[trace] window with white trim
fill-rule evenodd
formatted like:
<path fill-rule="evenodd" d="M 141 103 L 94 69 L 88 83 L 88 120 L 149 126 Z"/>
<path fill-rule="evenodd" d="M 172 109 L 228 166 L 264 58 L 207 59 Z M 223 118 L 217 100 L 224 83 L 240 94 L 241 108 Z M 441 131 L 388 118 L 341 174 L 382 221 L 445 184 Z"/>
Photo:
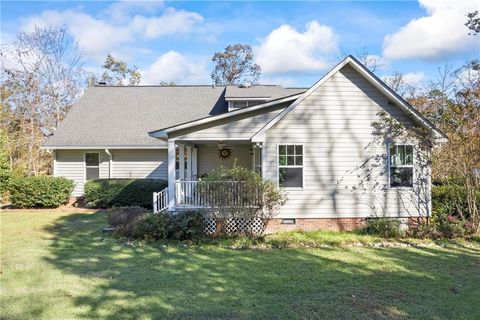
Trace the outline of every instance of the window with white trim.
<path fill-rule="evenodd" d="M 287 145 L 278 145 L 278 181 L 280 187 L 289 188 L 303 188 L 303 145 L 296 145 L 291 144 Z"/>
<path fill-rule="evenodd" d="M 85 170 L 86 170 L 85 174 L 86 180 L 98 179 L 99 177 L 99 153 L 85 153 Z"/>
<path fill-rule="evenodd" d="M 393 144 L 390 147 L 389 157 L 390 156 L 389 162 L 390 166 L 390 187 L 413 187 L 413 176 L 414 172 L 413 157 L 413 146 L 404 144 Z"/>

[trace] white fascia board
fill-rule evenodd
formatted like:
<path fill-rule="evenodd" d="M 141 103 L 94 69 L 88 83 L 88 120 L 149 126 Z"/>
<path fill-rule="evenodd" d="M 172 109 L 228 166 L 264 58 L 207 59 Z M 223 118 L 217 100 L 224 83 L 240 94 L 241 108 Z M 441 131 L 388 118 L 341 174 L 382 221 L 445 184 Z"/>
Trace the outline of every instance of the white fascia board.
<path fill-rule="evenodd" d="M 266 101 L 270 100 L 270 97 L 228 97 L 230 98 L 225 98 L 226 101 L 257 101 L 261 100 Z"/>
<path fill-rule="evenodd" d="M 103 150 L 108 149 L 112 150 L 119 149 L 166 149 L 169 147 L 165 146 L 150 146 L 152 145 L 144 146 L 139 145 L 131 146 L 69 146 L 65 145 L 59 146 L 52 146 L 46 145 L 41 147 L 42 150 L 82 150 L 86 149 L 91 150 Z"/>
<path fill-rule="evenodd" d="M 175 126 L 161 130 L 150 132 L 149 133 L 150 136 L 164 140 L 168 140 L 168 134 L 180 130 L 185 129 L 196 126 L 205 124 L 219 120 L 250 112 L 260 110 L 272 106 L 286 102 L 298 99 L 300 95 L 298 94 L 278 99 L 258 105 L 250 107 L 240 109 L 225 113 L 215 116 L 204 118 Z"/>
<path fill-rule="evenodd" d="M 441 142 L 448 138 L 424 117 L 419 113 L 404 100 L 396 94 L 380 80 L 374 76 L 368 70 L 352 57 L 348 56 L 338 64 L 307 91 L 303 94 L 293 103 L 287 108 L 280 113 L 268 123 L 251 138 L 252 142 L 263 142 L 265 139 L 265 132 L 268 130 L 290 112 L 298 105 L 331 77 L 348 63 L 366 79 L 384 94 L 395 102 L 404 112 L 413 116 L 414 120 L 423 127 L 432 131 L 439 137 L 438 141 Z"/>

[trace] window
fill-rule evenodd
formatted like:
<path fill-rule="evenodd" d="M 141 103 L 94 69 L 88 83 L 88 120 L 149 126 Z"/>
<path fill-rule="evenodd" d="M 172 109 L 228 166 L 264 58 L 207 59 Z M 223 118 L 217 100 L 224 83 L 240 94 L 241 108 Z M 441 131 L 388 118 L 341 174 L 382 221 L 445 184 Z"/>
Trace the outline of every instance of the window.
<path fill-rule="evenodd" d="M 413 145 L 392 145 L 390 148 L 390 187 L 413 187 Z"/>
<path fill-rule="evenodd" d="M 247 107 L 249 107 L 261 104 L 267 102 L 263 100 L 243 100 L 241 101 L 229 101 L 229 111 L 235 110 Z"/>
<path fill-rule="evenodd" d="M 291 188 L 303 188 L 303 145 L 278 145 L 278 178 L 280 187 Z"/>
<path fill-rule="evenodd" d="M 85 156 L 86 180 L 98 179 L 99 177 L 99 153 L 86 153 Z"/>

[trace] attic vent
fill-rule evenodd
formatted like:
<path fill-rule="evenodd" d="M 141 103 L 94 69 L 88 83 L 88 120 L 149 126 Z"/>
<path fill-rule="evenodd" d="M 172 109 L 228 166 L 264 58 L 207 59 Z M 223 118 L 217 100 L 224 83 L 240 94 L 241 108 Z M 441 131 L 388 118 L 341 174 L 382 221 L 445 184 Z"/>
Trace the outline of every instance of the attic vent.
<path fill-rule="evenodd" d="M 243 83 L 238 85 L 240 86 L 238 87 L 243 88 L 247 88 L 251 87 L 251 83 Z"/>

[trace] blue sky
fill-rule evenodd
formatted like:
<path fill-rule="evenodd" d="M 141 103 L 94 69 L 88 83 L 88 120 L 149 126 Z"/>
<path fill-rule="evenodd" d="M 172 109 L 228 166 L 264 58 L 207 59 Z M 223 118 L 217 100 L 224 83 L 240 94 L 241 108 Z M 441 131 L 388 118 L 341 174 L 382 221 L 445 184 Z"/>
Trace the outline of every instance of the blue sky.
<path fill-rule="evenodd" d="M 263 71 L 260 83 L 280 83 L 286 86 L 310 86 L 346 55 L 360 53 L 365 48 L 382 65 L 375 73 L 385 77 L 396 71 L 406 74 L 406 78 L 412 83 L 428 82 L 434 78 L 437 68 L 448 64 L 457 68 L 466 60 L 480 57 L 479 36 L 469 36 L 465 25 L 465 13 L 479 8 L 477 0 L 421 0 L 417 1 L 395 1 L 245 2 L 161 2 L 157 1 L 139 2 L 86 1 L 82 2 L 1 2 L 1 26 L 2 44 L 11 41 L 17 32 L 32 30 L 35 25 L 67 25 L 74 40 L 78 41 L 85 61 L 85 67 L 93 71 L 99 68 L 108 52 L 141 70 L 144 84 L 153 84 L 163 81 L 173 81 L 179 84 L 211 83 L 209 75 L 212 68 L 210 58 L 214 52 L 234 43 L 246 43 L 252 46 Z"/>

